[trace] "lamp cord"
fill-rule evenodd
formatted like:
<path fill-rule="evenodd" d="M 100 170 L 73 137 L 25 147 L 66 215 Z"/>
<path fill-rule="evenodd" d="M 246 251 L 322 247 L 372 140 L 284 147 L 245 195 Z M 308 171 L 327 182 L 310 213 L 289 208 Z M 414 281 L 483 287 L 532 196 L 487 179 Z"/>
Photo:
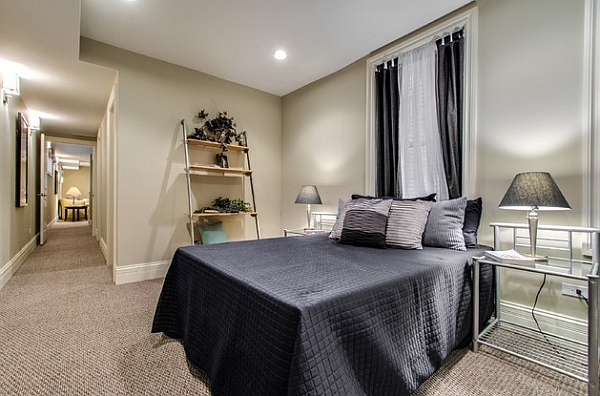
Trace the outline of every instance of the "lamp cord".
<path fill-rule="evenodd" d="M 584 296 L 583 295 L 580 289 L 577 289 L 576 292 L 577 295 L 580 300 L 583 299 L 587 307 L 588 303 L 589 305 L 588 299 Z"/>
<path fill-rule="evenodd" d="M 537 319 L 535 315 L 535 310 L 541 292 L 546 283 L 547 278 L 547 274 L 543 274 L 543 281 L 537 292 L 533 306 L 531 310 L 532 319 L 533 318 L 539 332 L 556 353 L 558 356 L 565 360 L 565 358 L 547 337 L 546 332 L 542 331 Z"/>

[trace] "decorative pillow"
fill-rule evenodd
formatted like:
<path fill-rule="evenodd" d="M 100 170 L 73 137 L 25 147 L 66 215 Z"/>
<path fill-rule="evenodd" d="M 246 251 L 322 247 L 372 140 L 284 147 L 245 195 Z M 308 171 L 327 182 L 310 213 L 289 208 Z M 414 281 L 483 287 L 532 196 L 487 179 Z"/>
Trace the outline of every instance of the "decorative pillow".
<path fill-rule="evenodd" d="M 358 199 L 362 198 L 367 199 L 391 199 L 397 201 L 430 201 L 435 202 L 437 193 L 433 193 L 423 197 L 408 198 L 390 197 L 381 197 L 365 196 L 357 194 L 354 194 L 350 197 L 353 199 Z"/>
<path fill-rule="evenodd" d="M 346 212 L 346 205 L 349 201 L 344 200 L 340 198 L 338 200 L 338 205 L 337 216 L 336 221 L 330 233 L 329 237 L 336 240 L 340 240 L 343 224 L 344 219 Z"/>
<path fill-rule="evenodd" d="M 363 199 L 349 201 L 346 206 L 346 212 L 344 217 L 340 243 L 362 246 L 385 248 L 385 234 L 388 215 L 392 201 L 376 199 L 371 200 Z"/>
<path fill-rule="evenodd" d="M 422 249 L 422 239 L 424 230 L 431 209 L 434 203 L 429 201 L 392 201 L 388 217 L 385 242 L 387 246 L 405 249 Z"/>
<path fill-rule="evenodd" d="M 465 242 L 466 247 L 478 247 L 477 234 L 480 224 L 482 212 L 482 197 L 473 200 L 468 200 L 465 211 L 465 216 L 463 226 L 463 234 Z"/>
<path fill-rule="evenodd" d="M 428 218 L 423 236 L 423 245 L 435 247 L 442 247 L 465 251 L 466 249 L 464 237 L 462 231 L 464 220 L 467 201 L 465 197 L 434 203 L 430 212 Z"/>
<path fill-rule="evenodd" d="M 227 237 L 224 231 L 222 222 L 219 222 L 207 225 L 203 224 L 199 224 L 197 228 L 202 240 L 202 244 L 210 244 L 228 242 Z"/>

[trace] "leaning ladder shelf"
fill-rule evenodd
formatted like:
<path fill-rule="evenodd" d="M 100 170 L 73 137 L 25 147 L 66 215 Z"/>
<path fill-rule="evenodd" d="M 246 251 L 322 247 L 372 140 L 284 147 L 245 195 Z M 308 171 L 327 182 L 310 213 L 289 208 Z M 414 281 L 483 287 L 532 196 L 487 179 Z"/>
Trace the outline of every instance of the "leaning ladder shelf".
<path fill-rule="evenodd" d="M 244 175 L 249 176 L 252 174 L 252 170 L 241 169 L 233 168 L 224 168 L 215 166 L 195 165 L 189 165 L 188 167 L 190 174 L 194 175 L 206 175 L 210 173 L 219 174 L 223 176 L 229 176 L 227 175 L 235 176 Z"/>
<path fill-rule="evenodd" d="M 216 166 L 200 165 L 196 165 L 190 164 L 189 147 L 194 146 L 212 149 L 222 149 L 222 144 L 215 142 L 188 138 L 188 133 L 184 118 L 181 121 L 184 147 L 185 161 L 185 171 L 187 184 L 188 206 L 188 218 L 190 231 L 191 245 L 195 244 L 195 229 L 194 225 L 195 219 L 201 218 L 222 217 L 249 215 L 254 218 L 256 230 L 257 239 L 260 239 L 260 230 L 253 183 L 251 166 L 249 155 L 249 148 L 245 146 L 233 145 L 227 145 L 227 150 L 232 151 L 241 151 L 245 156 L 247 165 L 247 169 L 237 168 L 225 168 Z M 231 176 L 236 177 L 245 176 L 249 177 L 254 212 L 226 213 L 194 213 L 192 197 L 192 192 L 191 175 L 208 175 L 210 174 L 221 176 Z"/>

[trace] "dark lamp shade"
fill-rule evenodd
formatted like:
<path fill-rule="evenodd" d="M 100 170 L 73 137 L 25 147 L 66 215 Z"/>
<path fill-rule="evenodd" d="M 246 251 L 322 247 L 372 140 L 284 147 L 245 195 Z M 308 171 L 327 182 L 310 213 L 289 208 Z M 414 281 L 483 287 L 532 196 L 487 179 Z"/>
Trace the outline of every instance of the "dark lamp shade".
<path fill-rule="evenodd" d="M 295 201 L 296 204 L 322 204 L 320 196 L 316 186 L 312 185 L 303 185 Z"/>
<path fill-rule="evenodd" d="M 516 175 L 500 203 L 499 208 L 504 209 L 529 210 L 534 209 L 542 211 L 555 210 L 571 210 L 570 206 L 550 174 L 546 172 L 530 172 Z"/>

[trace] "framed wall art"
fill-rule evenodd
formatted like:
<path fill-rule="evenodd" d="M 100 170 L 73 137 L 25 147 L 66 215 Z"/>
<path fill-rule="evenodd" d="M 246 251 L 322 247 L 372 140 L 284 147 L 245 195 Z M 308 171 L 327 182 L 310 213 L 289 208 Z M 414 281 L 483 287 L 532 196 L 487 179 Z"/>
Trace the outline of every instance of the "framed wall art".
<path fill-rule="evenodd" d="M 29 127 L 27 121 L 21 112 L 19 112 L 17 117 L 16 136 L 16 207 L 23 207 L 28 205 L 28 156 L 29 134 Z"/>

